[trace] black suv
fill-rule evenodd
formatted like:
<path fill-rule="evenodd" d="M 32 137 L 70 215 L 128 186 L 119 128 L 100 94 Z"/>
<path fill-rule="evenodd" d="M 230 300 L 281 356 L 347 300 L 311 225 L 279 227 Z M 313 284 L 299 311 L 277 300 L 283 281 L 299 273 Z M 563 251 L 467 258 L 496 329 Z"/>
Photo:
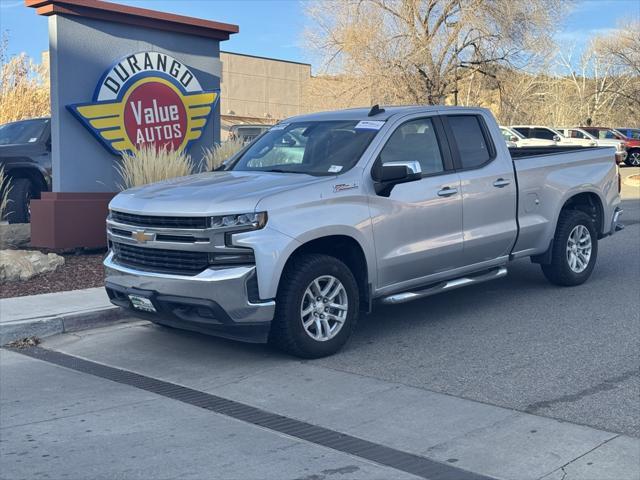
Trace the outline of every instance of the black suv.
<path fill-rule="evenodd" d="M 51 137 L 50 118 L 37 118 L 8 123 L 0 126 L 0 165 L 4 167 L 5 173 L 10 179 L 11 190 L 9 196 L 10 201 L 8 211 L 7 220 L 11 223 L 28 223 L 30 219 L 30 199 L 39 198 L 41 193 L 51 189 Z"/>

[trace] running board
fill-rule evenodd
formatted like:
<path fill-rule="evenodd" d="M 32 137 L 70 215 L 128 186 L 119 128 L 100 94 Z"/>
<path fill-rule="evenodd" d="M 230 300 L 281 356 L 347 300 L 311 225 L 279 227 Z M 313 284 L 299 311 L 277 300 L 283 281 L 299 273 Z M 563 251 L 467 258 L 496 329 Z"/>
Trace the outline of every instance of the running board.
<path fill-rule="evenodd" d="M 444 292 L 467 286 L 481 283 L 503 277 L 507 275 L 507 268 L 503 267 L 498 268 L 472 275 L 461 277 L 436 284 L 421 290 L 404 292 L 391 295 L 382 298 L 381 302 L 385 304 L 399 304 L 433 295 Z"/>

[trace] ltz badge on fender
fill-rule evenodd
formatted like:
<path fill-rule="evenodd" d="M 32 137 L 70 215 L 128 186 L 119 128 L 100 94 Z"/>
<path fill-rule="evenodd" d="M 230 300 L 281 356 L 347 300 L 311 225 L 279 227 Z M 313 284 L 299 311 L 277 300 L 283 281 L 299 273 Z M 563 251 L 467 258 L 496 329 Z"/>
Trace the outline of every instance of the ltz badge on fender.
<path fill-rule="evenodd" d="M 150 145 L 175 151 L 186 150 L 191 142 L 200 138 L 219 96 L 219 91 L 204 91 L 190 69 L 172 57 L 158 52 L 140 52 L 124 58 L 104 74 L 95 91 L 93 102 L 66 106 L 103 144 L 111 153 L 135 152 L 141 147 Z"/>

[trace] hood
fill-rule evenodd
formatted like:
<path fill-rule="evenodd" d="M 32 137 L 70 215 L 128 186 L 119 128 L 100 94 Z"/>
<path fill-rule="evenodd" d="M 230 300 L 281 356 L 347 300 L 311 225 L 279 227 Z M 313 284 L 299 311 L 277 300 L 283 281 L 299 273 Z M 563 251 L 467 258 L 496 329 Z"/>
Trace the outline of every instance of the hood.
<path fill-rule="evenodd" d="M 258 172 L 228 171 L 226 172 L 212 172 L 173 179 L 127 190 L 117 195 L 110 203 L 110 208 L 125 212 L 152 215 L 198 216 L 219 215 L 237 213 L 252 212 L 260 200 L 270 195 L 284 191 L 326 181 L 331 177 L 317 177 L 301 174 Z"/>
<path fill-rule="evenodd" d="M 554 146 L 558 143 L 552 140 L 533 138 L 526 138 L 524 139 L 520 139 L 518 142 L 519 144 L 527 146 Z"/>
<path fill-rule="evenodd" d="M 12 144 L 0 145 L 0 158 L 23 157 L 37 154 L 41 153 L 45 150 L 42 145 L 38 143 L 30 143 L 26 144 Z"/>
<path fill-rule="evenodd" d="M 599 139 L 597 140 L 596 141 L 598 146 L 612 146 L 614 147 L 618 150 L 622 150 L 622 145 L 625 143 L 621 140 L 613 139 Z"/>

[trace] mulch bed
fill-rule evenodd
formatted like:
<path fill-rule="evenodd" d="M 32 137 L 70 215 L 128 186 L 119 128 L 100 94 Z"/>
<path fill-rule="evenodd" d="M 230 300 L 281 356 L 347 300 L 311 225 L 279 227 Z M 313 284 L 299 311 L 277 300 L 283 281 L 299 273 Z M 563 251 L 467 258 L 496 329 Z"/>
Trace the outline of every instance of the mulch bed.
<path fill-rule="evenodd" d="M 8 298 L 89 288 L 104 286 L 104 269 L 102 263 L 105 253 L 60 254 L 65 258 L 65 265 L 59 268 L 55 272 L 38 275 L 27 281 L 8 282 L 0 285 L 0 298 Z M 49 253 L 41 249 L 45 253 Z"/>

